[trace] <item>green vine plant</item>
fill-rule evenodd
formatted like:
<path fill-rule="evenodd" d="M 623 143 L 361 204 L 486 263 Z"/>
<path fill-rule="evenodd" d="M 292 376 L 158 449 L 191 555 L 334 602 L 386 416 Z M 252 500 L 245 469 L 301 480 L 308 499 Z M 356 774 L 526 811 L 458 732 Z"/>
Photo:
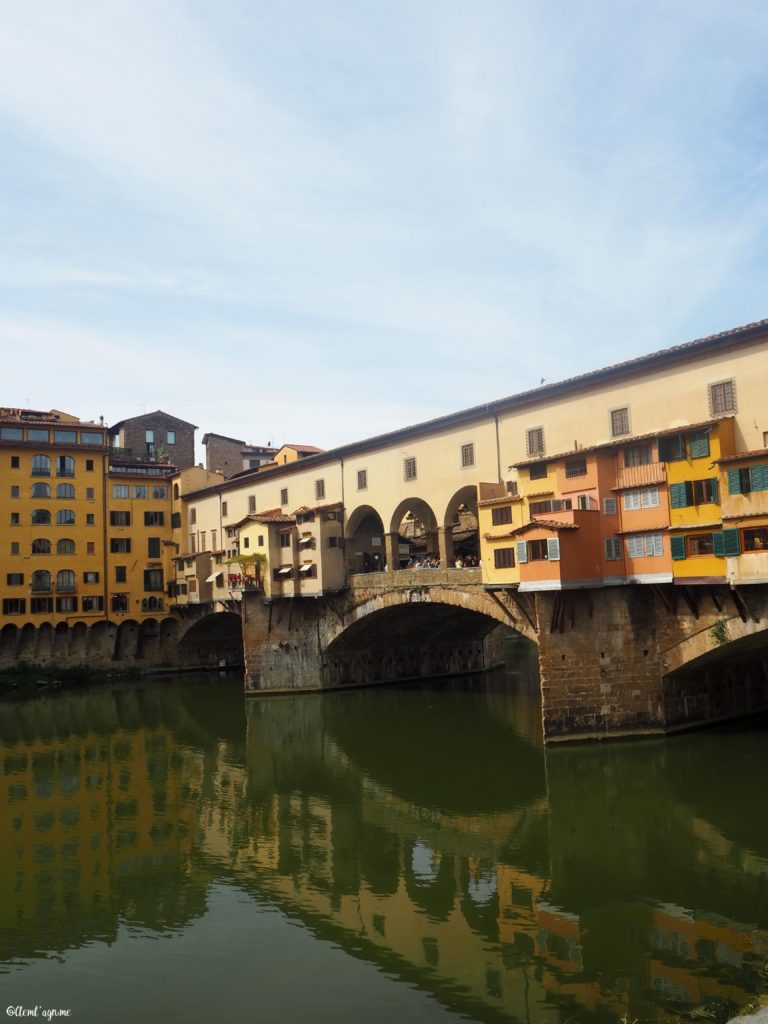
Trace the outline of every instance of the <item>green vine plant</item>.
<path fill-rule="evenodd" d="M 724 619 L 718 619 L 711 628 L 710 635 L 714 643 L 720 646 L 726 645 L 729 641 L 728 622 Z"/>

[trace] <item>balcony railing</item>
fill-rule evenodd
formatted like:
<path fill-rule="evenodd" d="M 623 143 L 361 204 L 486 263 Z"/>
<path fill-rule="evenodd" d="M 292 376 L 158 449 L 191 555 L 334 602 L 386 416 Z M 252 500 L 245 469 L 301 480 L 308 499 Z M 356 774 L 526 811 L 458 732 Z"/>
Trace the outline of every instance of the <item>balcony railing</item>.
<path fill-rule="evenodd" d="M 665 463 L 650 463 L 637 466 L 619 468 L 617 476 L 617 486 L 621 488 L 637 487 L 662 483 L 666 481 Z"/>

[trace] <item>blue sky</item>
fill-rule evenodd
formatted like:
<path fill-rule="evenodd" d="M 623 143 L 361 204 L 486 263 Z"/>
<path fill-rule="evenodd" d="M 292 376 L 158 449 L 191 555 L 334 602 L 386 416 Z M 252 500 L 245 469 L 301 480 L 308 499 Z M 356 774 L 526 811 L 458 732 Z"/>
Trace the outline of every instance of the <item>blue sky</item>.
<path fill-rule="evenodd" d="M 421 420 L 767 316 L 768 218 L 768 7 L 762 2 L 494 0 L 399 3 L 214 0 L 4 0 L 0 53 L 0 342 L 4 356 L 0 404 L 58 408 L 111 421 L 160 407 L 208 429 L 257 443 L 295 441 L 328 447 Z"/>

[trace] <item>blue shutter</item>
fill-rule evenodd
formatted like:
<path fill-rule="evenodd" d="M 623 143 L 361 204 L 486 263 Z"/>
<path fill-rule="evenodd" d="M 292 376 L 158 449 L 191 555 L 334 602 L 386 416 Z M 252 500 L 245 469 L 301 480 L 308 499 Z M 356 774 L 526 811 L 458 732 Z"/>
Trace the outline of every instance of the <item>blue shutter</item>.
<path fill-rule="evenodd" d="M 669 485 L 669 493 L 670 507 L 675 508 L 681 508 L 689 505 L 688 495 L 686 483 L 674 483 Z"/>
<path fill-rule="evenodd" d="M 738 469 L 730 469 L 727 474 L 728 476 L 728 485 L 730 494 L 736 494 L 741 493 L 740 472 Z"/>
<path fill-rule="evenodd" d="M 681 560 L 686 558 L 686 545 L 685 538 L 681 536 L 670 536 L 671 555 L 673 560 Z"/>
<path fill-rule="evenodd" d="M 560 559 L 560 555 L 559 538 L 547 538 L 547 556 L 549 561 L 556 561 Z"/>
<path fill-rule="evenodd" d="M 740 554 L 739 529 L 727 529 L 722 533 L 725 556 L 730 557 L 738 556 Z"/>
<path fill-rule="evenodd" d="M 517 559 L 518 563 L 524 563 L 528 561 L 527 552 L 527 543 L 524 541 L 519 541 L 516 543 L 517 555 Z"/>
<path fill-rule="evenodd" d="M 725 557 L 725 553 L 724 532 L 715 532 L 713 535 L 713 552 L 715 556 L 721 557 Z"/>
<path fill-rule="evenodd" d="M 750 467 L 749 474 L 751 490 L 756 491 L 768 490 L 768 465 Z"/>
<path fill-rule="evenodd" d="M 712 478 L 712 503 L 719 504 L 719 482 L 717 478 Z"/>
<path fill-rule="evenodd" d="M 689 434 L 689 450 L 691 459 L 703 458 L 709 455 L 710 449 L 708 432 L 704 431 L 699 431 Z"/>

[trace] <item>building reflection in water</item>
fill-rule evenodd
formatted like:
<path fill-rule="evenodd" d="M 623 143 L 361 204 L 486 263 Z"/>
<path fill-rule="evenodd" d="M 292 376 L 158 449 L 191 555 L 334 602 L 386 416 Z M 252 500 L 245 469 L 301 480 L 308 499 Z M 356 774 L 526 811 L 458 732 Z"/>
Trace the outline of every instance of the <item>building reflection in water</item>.
<path fill-rule="evenodd" d="M 184 684 L 127 686 L 0 705 L 2 840 L 0 844 L 0 961 L 50 955 L 95 940 L 113 942 L 119 925 L 172 934 L 206 912 L 214 882 L 223 879 L 281 908 L 311 931 L 435 994 L 445 1005 L 484 1020 L 502 1014 L 525 1022 L 558 1022 L 577 1010 L 581 1020 L 665 1019 L 670 1009 L 708 1005 L 715 1016 L 748 1003 L 763 982 L 768 950 L 768 829 L 759 814 L 759 779 L 767 776 L 764 730 L 754 727 L 630 744 L 542 751 L 535 696 L 489 678 L 481 691 L 475 683 L 242 702 L 237 685 Z"/>

